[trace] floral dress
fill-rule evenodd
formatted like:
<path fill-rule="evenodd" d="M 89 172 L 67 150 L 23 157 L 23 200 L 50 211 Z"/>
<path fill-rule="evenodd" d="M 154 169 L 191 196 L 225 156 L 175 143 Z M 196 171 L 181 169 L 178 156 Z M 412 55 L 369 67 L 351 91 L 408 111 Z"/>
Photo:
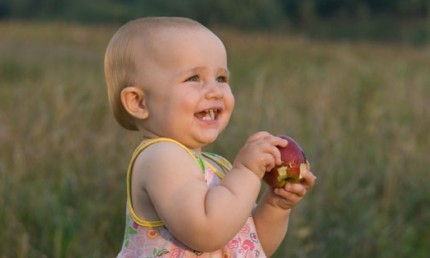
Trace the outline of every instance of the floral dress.
<path fill-rule="evenodd" d="M 219 185 L 220 181 L 227 171 L 231 170 L 231 164 L 225 159 L 218 155 L 210 153 L 202 153 L 204 158 L 199 157 L 190 150 L 181 144 L 169 138 L 156 138 L 158 139 L 147 140 L 141 143 L 136 149 L 133 155 L 128 169 L 127 178 L 127 195 L 126 226 L 123 244 L 120 252 L 117 257 L 122 258 L 172 257 L 179 258 L 197 257 L 201 258 L 205 257 L 218 257 L 223 258 L 244 257 L 248 258 L 259 257 L 266 257 L 260 244 L 252 217 L 249 217 L 239 232 L 222 248 L 213 252 L 208 253 L 204 253 L 197 250 L 193 250 L 186 246 L 174 237 L 164 225 L 163 221 L 145 221 L 140 219 L 135 213 L 131 204 L 131 173 L 134 162 L 139 154 L 148 146 L 154 143 L 164 141 L 172 142 L 177 144 L 186 150 L 196 161 L 200 166 L 205 175 L 205 181 L 209 187 Z M 217 167 L 221 168 L 222 172 L 215 168 Z"/>

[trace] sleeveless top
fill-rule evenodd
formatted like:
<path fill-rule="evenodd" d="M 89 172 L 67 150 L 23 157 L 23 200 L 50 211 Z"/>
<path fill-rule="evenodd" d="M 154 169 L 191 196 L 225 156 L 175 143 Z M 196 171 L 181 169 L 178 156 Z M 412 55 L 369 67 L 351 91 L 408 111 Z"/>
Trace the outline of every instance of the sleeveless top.
<path fill-rule="evenodd" d="M 128 168 L 127 177 L 127 200 L 125 233 L 122 248 L 117 258 L 133 258 L 164 257 L 187 258 L 191 257 L 200 258 L 212 257 L 229 258 L 241 258 L 266 257 L 260 244 L 252 217 L 248 217 L 246 222 L 238 233 L 224 246 L 220 249 L 210 253 L 193 250 L 186 246 L 174 237 L 164 225 L 163 221 L 145 221 L 139 218 L 134 211 L 131 200 L 131 175 L 134 162 L 140 153 L 147 147 L 152 144 L 159 142 L 171 142 L 177 144 L 193 157 L 202 169 L 205 177 L 205 181 L 208 186 L 212 187 L 219 184 L 221 179 L 231 168 L 231 164 L 224 158 L 216 154 L 203 152 L 204 159 L 198 156 L 185 146 L 169 138 L 158 138 L 144 141 L 136 148 L 133 154 Z M 216 167 L 222 168 L 220 172 Z"/>

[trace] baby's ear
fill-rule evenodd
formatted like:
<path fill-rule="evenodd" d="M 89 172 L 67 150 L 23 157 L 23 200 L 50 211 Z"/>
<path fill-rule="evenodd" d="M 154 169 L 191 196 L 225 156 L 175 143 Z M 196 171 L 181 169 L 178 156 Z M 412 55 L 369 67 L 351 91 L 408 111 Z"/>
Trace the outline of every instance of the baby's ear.
<path fill-rule="evenodd" d="M 124 108 L 129 114 L 138 119 L 144 120 L 145 119 L 149 116 L 148 110 L 147 110 L 145 102 L 145 95 L 144 91 L 140 88 L 134 86 L 130 86 L 125 88 L 121 91 L 121 101 Z"/>

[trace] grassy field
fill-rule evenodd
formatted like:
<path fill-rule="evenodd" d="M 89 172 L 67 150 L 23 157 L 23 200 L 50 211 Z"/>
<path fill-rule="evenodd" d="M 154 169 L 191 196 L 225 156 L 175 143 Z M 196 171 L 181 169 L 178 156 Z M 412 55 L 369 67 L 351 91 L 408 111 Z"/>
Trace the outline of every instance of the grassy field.
<path fill-rule="evenodd" d="M 416 49 L 404 46 L 338 42 L 317 42 L 298 37 L 245 34 L 228 30 L 216 30 L 228 48 L 233 90 L 236 96 L 236 109 L 229 126 L 219 140 L 207 148 L 232 159 L 248 135 L 258 130 L 266 130 L 276 134 L 288 134 L 300 142 L 306 151 L 314 172 L 318 177 L 317 184 L 293 213 L 288 235 L 275 257 L 358 257 L 404 257 L 425 258 L 430 252 L 430 103 L 430 47 Z M 87 27 L 65 24 L 0 23 L 0 257 L 114 257 L 122 244 L 125 203 L 125 170 L 131 153 L 139 140 L 138 135 L 121 129 L 114 121 L 107 104 L 102 62 L 105 48 L 116 27 Z"/>

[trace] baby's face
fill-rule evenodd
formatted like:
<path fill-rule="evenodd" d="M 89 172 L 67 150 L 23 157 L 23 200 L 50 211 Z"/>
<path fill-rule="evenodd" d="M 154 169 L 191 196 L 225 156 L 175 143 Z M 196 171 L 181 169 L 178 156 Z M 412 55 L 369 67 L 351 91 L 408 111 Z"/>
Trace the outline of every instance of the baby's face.
<path fill-rule="evenodd" d="M 221 41 L 211 32 L 202 28 L 190 28 L 160 32 L 155 45 L 143 51 L 138 51 L 137 59 L 138 69 L 138 80 L 146 94 L 145 104 L 149 112 L 149 116 L 145 123 L 144 135 L 148 137 L 170 137 L 182 143 L 191 149 L 200 150 L 201 147 L 214 141 L 226 126 L 230 118 L 234 105 L 234 99 L 229 84 L 229 72 L 227 66 L 226 51 Z"/>

